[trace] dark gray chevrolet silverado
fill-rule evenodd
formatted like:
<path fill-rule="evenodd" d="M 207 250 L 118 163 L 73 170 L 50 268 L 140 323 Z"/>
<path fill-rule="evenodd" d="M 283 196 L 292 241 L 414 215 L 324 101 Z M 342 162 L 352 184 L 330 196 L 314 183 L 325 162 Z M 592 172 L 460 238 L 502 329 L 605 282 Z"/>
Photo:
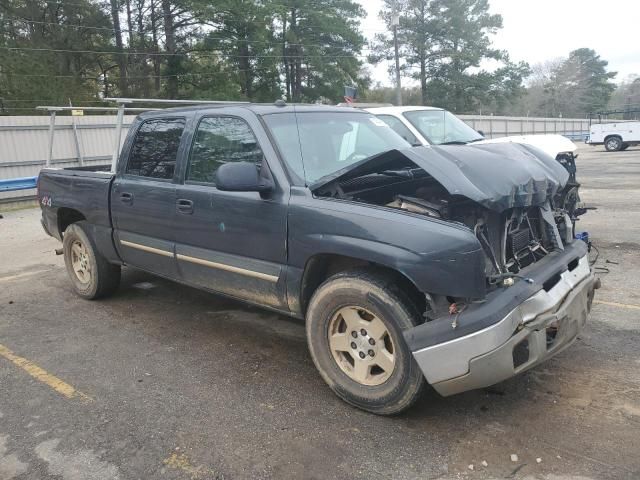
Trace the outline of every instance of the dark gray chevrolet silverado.
<path fill-rule="evenodd" d="M 140 115 L 130 129 L 114 173 L 97 169 L 44 169 L 37 183 L 44 230 L 63 242 L 65 261 L 73 287 L 79 296 L 92 300 L 114 293 L 119 283 L 121 265 L 135 267 L 179 282 L 305 319 L 309 350 L 322 377 L 338 396 L 357 407 L 379 414 L 394 414 L 412 405 L 427 382 L 443 395 L 489 386 L 536 365 L 570 345 L 585 324 L 598 283 L 589 266 L 586 243 L 574 240 L 571 218 L 552 201 L 569 177 L 561 164 L 535 148 L 514 144 L 412 147 L 374 115 L 352 108 L 277 105 L 206 106 L 158 111 Z"/>

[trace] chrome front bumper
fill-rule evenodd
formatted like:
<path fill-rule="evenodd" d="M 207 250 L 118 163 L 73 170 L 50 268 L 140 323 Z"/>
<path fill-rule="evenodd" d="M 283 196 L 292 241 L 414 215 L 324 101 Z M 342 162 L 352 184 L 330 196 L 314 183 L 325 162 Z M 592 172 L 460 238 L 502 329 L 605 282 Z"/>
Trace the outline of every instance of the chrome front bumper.
<path fill-rule="evenodd" d="M 507 379 L 540 363 L 570 345 L 584 326 L 590 309 L 594 290 L 599 287 L 599 281 L 594 277 L 585 254 L 572 270 L 565 271 L 560 274 L 556 284 L 547 290 L 543 288 L 521 303 L 498 322 L 482 330 L 442 343 L 430 346 L 413 352 L 414 357 L 430 384 L 441 394 L 446 396 L 469 390 L 486 387 Z"/>

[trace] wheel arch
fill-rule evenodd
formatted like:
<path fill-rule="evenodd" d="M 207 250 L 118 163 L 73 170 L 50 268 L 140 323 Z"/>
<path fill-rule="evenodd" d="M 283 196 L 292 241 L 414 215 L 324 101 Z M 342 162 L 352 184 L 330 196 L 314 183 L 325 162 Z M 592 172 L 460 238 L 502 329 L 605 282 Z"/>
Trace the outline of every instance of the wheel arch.
<path fill-rule="evenodd" d="M 62 238 L 64 232 L 71 224 L 86 220 L 86 216 L 79 211 L 75 209 L 66 207 L 60 207 L 57 212 L 57 225 L 60 236 Z"/>
<path fill-rule="evenodd" d="M 623 141 L 623 140 L 620 134 L 614 133 L 616 134 L 609 134 L 604 138 L 604 142 L 605 142 L 610 139 L 610 138 L 615 137 Z"/>
<path fill-rule="evenodd" d="M 57 212 L 57 223 L 58 239 L 63 242 L 64 236 L 64 232 L 72 225 L 80 222 L 84 222 L 83 229 L 92 242 L 94 242 L 98 252 L 112 264 L 120 265 L 123 263 L 115 249 L 113 238 L 113 230 L 109 227 L 105 227 L 96 225 L 89 221 L 83 213 L 76 209 L 68 207 L 60 207 Z"/>
<path fill-rule="evenodd" d="M 386 265 L 356 257 L 330 253 L 318 253 L 307 260 L 302 277 L 299 295 L 300 306 L 303 316 L 305 315 L 310 301 L 313 294 L 322 283 L 335 274 L 359 268 L 365 268 L 381 276 L 387 276 L 394 280 L 423 313 L 426 308 L 426 299 L 424 295 L 410 278 L 398 270 Z"/>

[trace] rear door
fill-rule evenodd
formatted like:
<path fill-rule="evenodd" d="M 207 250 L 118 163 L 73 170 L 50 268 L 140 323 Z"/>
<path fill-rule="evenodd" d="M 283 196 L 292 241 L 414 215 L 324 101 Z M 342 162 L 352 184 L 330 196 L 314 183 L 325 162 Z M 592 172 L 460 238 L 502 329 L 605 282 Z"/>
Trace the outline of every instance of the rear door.
<path fill-rule="evenodd" d="M 117 177 L 114 182 L 111 199 L 111 208 L 118 251 L 125 263 L 148 271 L 172 278 L 178 277 L 175 255 L 174 225 L 176 214 L 176 165 L 186 121 L 184 117 L 169 116 L 160 118 L 152 118 L 145 120 L 140 124 L 129 148 L 122 151 L 129 151 L 129 157 L 121 160 Z"/>
<path fill-rule="evenodd" d="M 215 114 L 203 116 L 197 123 L 186 165 L 183 184 L 177 189 L 176 248 L 178 266 L 184 282 L 260 304 L 286 309 L 285 278 L 286 266 L 286 215 L 290 188 L 276 180 L 276 189 L 266 196 L 256 192 L 220 192 L 215 185 L 215 174 L 221 164 L 241 161 L 255 163 L 257 168 L 269 168 L 269 161 L 273 166 L 277 161 L 274 150 L 255 115 L 238 109 L 235 115 Z"/>

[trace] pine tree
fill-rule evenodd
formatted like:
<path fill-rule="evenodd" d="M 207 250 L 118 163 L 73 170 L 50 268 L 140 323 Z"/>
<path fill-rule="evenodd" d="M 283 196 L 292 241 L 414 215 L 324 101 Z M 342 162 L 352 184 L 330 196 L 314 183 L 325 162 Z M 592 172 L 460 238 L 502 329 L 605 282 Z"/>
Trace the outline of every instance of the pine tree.
<path fill-rule="evenodd" d="M 489 0 L 385 0 L 381 16 L 390 26 L 394 5 L 398 8 L 400 23 L 398 30 L 403 73 L 420 81 L 423 104 L 443 107 L 461 113 L 473 110 L 484 104 L 505 102 L 521 93 L 522 78 L 528 73 L 528 67 L 525 63 L 513 64 L 505 52 L 492 47 L 490 36 L 502 27 L 502 16 L 489 13 Z M 377 35 L 374 49 L 381 50 L 381 54 L 372 56 L 373 61 L 392 58 L 392 42 L 389 34 Z M 482 63 L 488 60 L 497 62 L 499 66 L 492 72 L 482 68 Z"/>

